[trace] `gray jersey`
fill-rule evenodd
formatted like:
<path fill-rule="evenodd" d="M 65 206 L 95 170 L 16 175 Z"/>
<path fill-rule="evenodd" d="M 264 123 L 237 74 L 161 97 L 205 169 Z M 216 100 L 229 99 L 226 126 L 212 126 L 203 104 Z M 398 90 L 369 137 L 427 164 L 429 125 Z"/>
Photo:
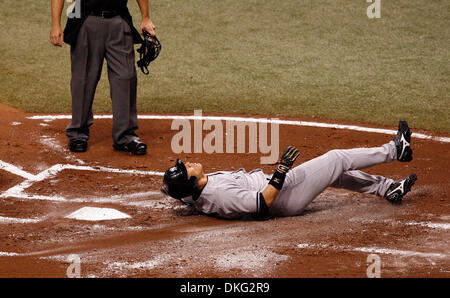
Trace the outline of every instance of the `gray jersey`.
<path fill-rule="evenodd" d="M 195 202 L 191 196 L 182 200 L 191 204 L 199 211 L 203 213 L 225 218 L 238 218 L 244 215 L 256 215 L 260 213 L 260 193 L 267 185 L 270 178 L 260 170 L 255 170 L 249 173 L 246 172 L 244 168 L 237 171 L 226 171 L 207 174 L 208 180 L 199 197 Z"/>
<path fill-rule="evenodd" d="M 380 147 L 370 148 L 362 148 L 342 150 L 332 150 L 325 154 L 302 164 L 294 168 L 287 173 L 285 182 L 282 189 L 267 213 L 274 216 L 288 216 L 300 214 L 313 199 L 329 186 L 365 193 L 383 196 L 393 180 L 380 176 L 371 175 L 358 170 L 395 160 L 396 151 L 394 141 Z M 260 169 L 248 173 L 243 169 L 232 172 L 218 172 L 207 175 L 208 180 L 198 199 L 194 201 L 191 196 L 182 200 L 191 204 L 200 212 L 224 218 L 237 218 L 247 215 L 259 215 L 263 208 L 260 199 L 260 194 L 268 185 L 271 175 L 264 174 Z"/>

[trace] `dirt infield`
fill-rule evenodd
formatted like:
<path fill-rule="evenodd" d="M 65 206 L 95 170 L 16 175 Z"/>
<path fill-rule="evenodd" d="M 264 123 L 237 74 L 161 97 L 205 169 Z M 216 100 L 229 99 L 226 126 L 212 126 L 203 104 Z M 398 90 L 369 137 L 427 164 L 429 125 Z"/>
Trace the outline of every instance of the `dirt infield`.
<path fill-rule="evenodd" d="M 158 173 L 165 171 L 177 158 L 170 146 L 173 134 L 170 120 L 140 120 L 139 135 L 149 146 L 149 155 L 137 157 L 112 149 L 111 119 L 95 119 L 87 153 L 75 154 L 68 150 L 64 129 L 70 120 L 65 119 L 49 121 L 30 119 L 30 115 L 0 104 L 0 159 L 4 166 L 0 168 L 0 277 L 65 277 L 70 263 L 68 256 L 76 253 L 81 259 L 81 277 L 365 277 L 368 266 L 367 257 L 375 253 L 381 258 L 381 277 L 450 277 L 450 222 L 449 185 L 450 143 L 413 138 L 414 160 L 410 163 L 393 163 L 376 166 L 367 172 L 399 179 L 415 171 L 419 179 L 402 206 L 392 206 L 383 199 L 330 188 L 318 197 L 302 215 L 261 221 L 229 221 L 205 216 L 160 193 L 161 177 Z M 391 135 L 336 129 L 280 125 L 280 149 L 292 144 L 300 149 L 299 164 L 333 149 L 374 146 L 380 145 L 392 139 Z M 261 168 L 269 174 L 274 166 L 259 164 L 260 154 L 192 154 L 179 155 L 186 160 L 204 163 L 206 171 Z M 64 218 L 82 207 L 112 208 L 127 214 L 131 218 L 103 221 L 84 221 Z"/>

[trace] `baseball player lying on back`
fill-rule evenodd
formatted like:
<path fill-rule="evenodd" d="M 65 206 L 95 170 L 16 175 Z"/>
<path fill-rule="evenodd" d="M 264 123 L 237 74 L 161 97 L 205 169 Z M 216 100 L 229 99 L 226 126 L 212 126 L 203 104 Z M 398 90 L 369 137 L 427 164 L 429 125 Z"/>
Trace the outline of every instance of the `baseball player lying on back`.
<path fill-rule="evenodd" d="M 402 120 L 399 124 L 398 132 L 394 140 L 380 147 L 342 150 L 332 150 L 325 154 L 291 169 L 300 152 L 296 148 L 290 146 L 284 151 L 277 168 L 272 176 L 264 174 L 261 170 L 255 170 L 249 173 L 242 169 L 233 172 L 227 171 L 205 174 L 201 164 L 195 163 L 184 163 L 177 158 L 176 164 L 165 172 L 162 191 L 172 197 L 195 207 L 198 211 L 208 215 L 231 219 L 252 216 L 264 217 L 273 216 L 290 216 L 299 214 L 323 191 L 328 187 L 342 188 L 357 192 L 376 195 L 385 198 L 393 204 L 400 204 L 403 198 L 417 179 L 414 173 L 404 179 L 396 181 L 384 177 L 367 174 L 359 170 L 379 164 L 395 161 L 408 162 L 412 160 L 412 150 L 410 146 L 411 133 L 406 121 Z"/>

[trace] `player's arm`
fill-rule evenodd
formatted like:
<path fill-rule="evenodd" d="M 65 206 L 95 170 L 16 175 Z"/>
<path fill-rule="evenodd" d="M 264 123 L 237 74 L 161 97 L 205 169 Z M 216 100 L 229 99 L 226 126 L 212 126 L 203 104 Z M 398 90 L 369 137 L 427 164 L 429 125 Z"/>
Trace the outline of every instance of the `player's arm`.
<path fill-rule="evenodd" d="M 285 150 L 280 160 L 279 164 L 270 181 L 268 185 L 261 193 L 264 201 L 267 207 L 270 207 L 273 203 L 281 190 L 287 173 L 290 169 L 299 155 L 299 150 L 289 145 Z"/>
<path fill-rule="evenodd" d="M 269 184 L 261 193 L 264 199 L 266 205 L 269 207 L 272 205 L 280 191 L 273 186 Z"/>
<path fill-rule="evenodd" d="M 63 31 L 61 27 L 61 18 L 62 12 L 64 5 L 64 0 L 52 0 L 51 2 L 52 24 L 50 35 L 50 41 L 53 45 L 57 46 L 62 47 L 63 43 Z"/>
<path fill-rule="evenodd" d="M 149 4 L 149 0 L 137 0 L 141 13 L 141 20 L 140 31 L 146 30 L 149 33 L 154 36 L 156 35 L 155 29 L 156 29 L 150 17 Z"/>

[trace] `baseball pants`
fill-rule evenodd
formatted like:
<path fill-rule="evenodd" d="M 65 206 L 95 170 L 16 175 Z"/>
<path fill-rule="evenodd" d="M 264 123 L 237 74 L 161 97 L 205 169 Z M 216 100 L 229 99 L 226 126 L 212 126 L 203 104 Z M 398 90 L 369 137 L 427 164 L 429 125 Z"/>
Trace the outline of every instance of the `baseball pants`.
<path fill-rule="evenodd" d="M 395 160 L 396 152 L 395 143 L 392 141 L 380 147 L 370 148 L 362 148 L 343 150 L 332 150 L 325 154 L 302 164 L 292 169 L 288 173 L 282 190 L 272 206 L 273 214 L 286 216 L 299 214 L 322 192 L 328 187 L 340 188 L 363 193 L 383 196 L 393 180 L 381 176 L 371 175 L 359 170 L 367 168 L 383 163 L 387 163 Z"/>
<path fill-rule="evenodd" d="M 93 115 L 92 106 L 97 84 L 100 79 L 104 61 L 106 57 L 112 103 L 113 123 L 112 134 L 114 143 L 123 144 L 138 138 L 134 131 L 138 128 L 137 123 L 136 93 L 137 89 L 137 76 L 135 66 L 135 58 L 131 28 L 119 15 L 109 19 L 90 15 L 83 24 L 80 30 L 76 44 L 71 50 L 72 77 L 71 82 L 72 108 L 72 122 L 66 127 L 66 134 L 70 140 L 79 139 L 89 140 L 89 128 L 93 123 Z"/>

